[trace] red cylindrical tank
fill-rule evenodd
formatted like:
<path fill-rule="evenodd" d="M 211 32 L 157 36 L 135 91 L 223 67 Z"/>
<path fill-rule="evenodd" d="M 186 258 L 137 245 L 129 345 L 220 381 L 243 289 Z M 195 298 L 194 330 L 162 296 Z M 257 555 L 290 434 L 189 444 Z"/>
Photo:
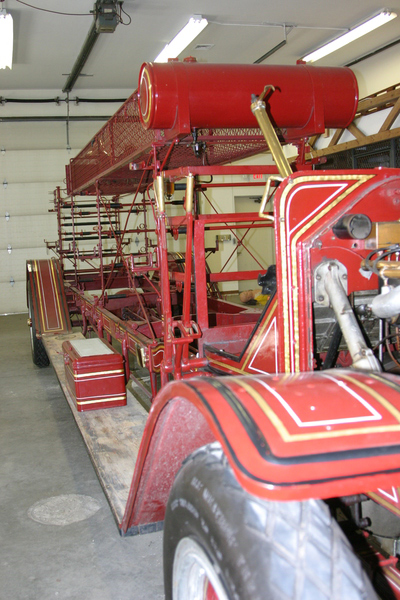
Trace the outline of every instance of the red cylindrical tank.
<path fill-rule="evenodd" d="M 266 85 L 274 85 L 275 91 L 267 96 L 268 113 L 275 127 L 300 130 L 318 128 L 317 133 L 327 128 L 343 128 L 350 124 L 354 117 L 358 102 L 358 88 L 355 76 L 349 68 L 323 67 L 314 67 L 303 64 L 292 66 L 214 64 L 174 61 L 169 63 L 144 63 L 141 68 L 139 79 L 140 118 L 145 129 L 172 129 L 178 126 L 185 128 L 218 128 L 257 127 L 257 122 L 250 109 L 252 94 L 260 95 Z"/>

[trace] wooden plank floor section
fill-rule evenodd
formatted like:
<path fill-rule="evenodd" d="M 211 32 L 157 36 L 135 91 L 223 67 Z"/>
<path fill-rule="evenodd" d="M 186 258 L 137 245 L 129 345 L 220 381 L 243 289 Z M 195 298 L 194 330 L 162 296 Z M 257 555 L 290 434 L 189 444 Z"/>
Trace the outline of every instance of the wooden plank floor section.
<path fill-rule="evenodd" d="M 51 336 L 43 336 L 44 345 L 83 438 L 96 471 L 118 525 L 122 520 L 141 440 L 147 417 L 147 413 L 127 389 L 127 406 L 83 412 L 78 412 L 73 398 L 66 385 L 62 344 L 65 340 L 83 339 L 83 335 L 79 333 L 70 333 L 65 335 Z"/>

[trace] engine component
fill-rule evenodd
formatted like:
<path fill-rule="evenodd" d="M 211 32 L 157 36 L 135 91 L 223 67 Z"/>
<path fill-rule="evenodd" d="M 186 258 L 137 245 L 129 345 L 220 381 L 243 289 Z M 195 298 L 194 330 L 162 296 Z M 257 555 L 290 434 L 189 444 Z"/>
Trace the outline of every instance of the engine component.
<path fill-rule="evenodd" d="M 381 367 L 379 362 L 373 354 L 372 350 L 367 346 L 356 317 L 347 297 L 346 292 L 342 284 L 343 278 L 343 266 L 337 261 L 322 262 L 317 268 L 315 274 L 315 279 L 323 283 L 330 303 L 335 313 L 336 319 L 340 326 L 353 361 L 353 367 L 364 370 L 381 371 Z M 315 299 L 318 303 L 319 296 Z M 322 298 L 321 303 L 325 300 Z"/>
<path fill-rule="evenodd" d="M 375 297 L 371 303 L 370 307 L 375 316 L 382 319 L 396 317 L 400 312 L 400 286 L 393 287 L 391 286 L 383 286 L 380 294 Z"/>
<path fill-rule="evenodd" d="M 400 276 L 400 262 L 398 259 L 400 252 L 400 245 L 396 243 L 387 248 L 382 247 L 378 249 L 373 250 L 361 264 L 361 268 L 364 270 L 369 271 L 378 275 L 384 279 L 398 279 Z M 395 260 L 391 260 L 392 256 Z"/>
<path fill-rule="evenodd" d="M 332 231 L 338 239 L 365 239 L 371 234 L 372 224 L 370 219 L 367 215 L 359 214 L 344 215 L 334 226 Z"/>

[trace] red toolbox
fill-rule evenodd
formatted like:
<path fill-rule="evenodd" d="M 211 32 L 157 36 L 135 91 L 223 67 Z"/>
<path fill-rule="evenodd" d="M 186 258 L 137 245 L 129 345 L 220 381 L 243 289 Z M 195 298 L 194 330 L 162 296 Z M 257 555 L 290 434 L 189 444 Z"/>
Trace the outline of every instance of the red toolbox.
<path fill-rule="evenodd" d="M 64 355 L 65 370 L 67 385 L 76 402 L 77 411 L 84 411 L 114 407 L 126 405 L 126 395 L 125 380 L 122 356 L 105 341 L 98 338 L 82 339 L 67 341 L 62 344 Z"/>

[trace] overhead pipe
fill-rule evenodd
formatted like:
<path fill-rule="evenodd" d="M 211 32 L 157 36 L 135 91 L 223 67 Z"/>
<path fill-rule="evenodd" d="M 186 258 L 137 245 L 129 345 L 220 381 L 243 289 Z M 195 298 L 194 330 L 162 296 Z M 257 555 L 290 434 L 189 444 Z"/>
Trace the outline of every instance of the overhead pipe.
<path fill-rule="evenodd" d="M 62 91 L 65 93 L 71 92 L 85 64 L 91 53 L 100 33 L 112 33 L 115 29 L 118 22 L 117 16 L 118 14 L 116 8 L 117 4 L 117 0 L 96 0 L 93 11 L 94 19 L 80 52 L 74 64 Z M 118 4 L 123 4 L 119 0 Z"/>
<path fill-rule="evenodd" d="M 31 99 L 7 98 L 0 96 L 0 104 L 14 103 L 29 104 L 50 103 L 54 103 L 58 105 L 62 102 L 72 102 L 77 105 L 81 103 L 117 103 L 121 104 L 125 102 L 126 98 L 121 99 L 119 98 L 109 98 L 105 99 L 99 98 L 81 98 L 77 97 L 73 98 L 59 98 L 61 97 L 38 99 L 35 98 Z"/>
<path fill-rule="evenodd" d="M 0 123 L 5 122 L 15 123 L 22 122 L 67 122 L 67 116 L 39 116 L 25 117 L 19 116 L 21 117 L 0 117 Z M 98 115 L 100 116 L 70 116 L 68 120 L 71 122 L 99 121 L 103 122 L 103 121 L 107 122 L 110 117 L 108 116 Z"/>
<path fill-rule="evenodd" d="M 96 24 L 95 19 L 90 28 L 85 41 L 77 58 L 74 64 L 66 82 L 62 90 L 65 93 L 69 93 L 73 88 L 78 78 L 81 73 L 84 66 L 100 34 L 96 31 Z"/>

